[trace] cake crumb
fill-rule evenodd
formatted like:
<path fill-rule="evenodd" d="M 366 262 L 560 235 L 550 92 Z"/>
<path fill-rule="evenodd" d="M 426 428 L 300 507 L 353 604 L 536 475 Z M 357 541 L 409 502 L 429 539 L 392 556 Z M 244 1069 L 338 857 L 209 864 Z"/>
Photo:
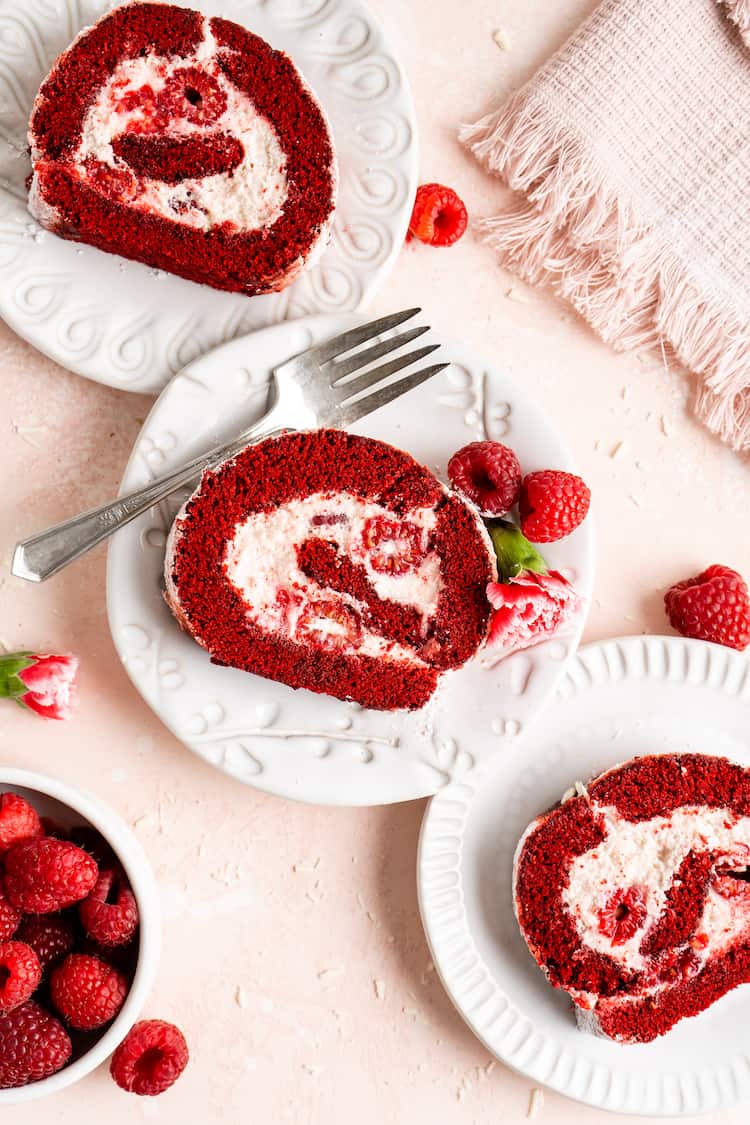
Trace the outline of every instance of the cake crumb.
<path fill-rule="evenodd" d="M 541 1112 L 544 1105 L 544 1093 L 542 1089 L 538 1088 L 533 1088 L 530 1093 L 528 1109 L 526 1115 L 528 1119 L 535 1119 Z"/>
<path fill-rule="evenodd" d="M 379 978 L 373 978 L 373 987 L 375 996 L 377 1000 L 384 1000 L 386 992 L 386 986 L 384 981 Z"/>
<path fill-rule="evenodd" d="M 523 291 L 515 287 L 511 286 L 505 293 L 506 298 L 517 303 L 530 303 L 529 298 Z"/>
<path fill-rule="evenodd" d="M 238 985 L 235 992 L 235 1003 L 239 1008 L 243 1009 L 247 1007 L 247 995 L 244 989 L 241 985 Z"/>
<path fill-rule="evenodd" d="M 319 856 L 312 860 L 306 860 L 293 864 L 292 869 L 293 873 L 302 873 L 306 872 L 311 873 L 317 870 L 320 863 L 320 858 Z"/>
<path fill-rule="evenodd" d="M 610 451 L 609 457 L 613 460 L 617 459 L 623 451 L 625 446 L 624 441 L 617 441 Z"/>
<path fill-rule="evenodd" d="M 500 27 L 495 29 L 493 33 L 493 41 L 501 51 L 510 51 L 512 44 L 506 29 Z"/>
<path fill-rule="evenodd" d="M 671 437 L 671 429 L 667 418 L 663 413 L 660 417 L 660 428 L 663 436 L 667 437 Z"/>
<path fill-rule="evenodd" d="M 339 979 L 345 972 L 344 968 L 336 966 L 320 970 L 317 974 L 318 979 L 326 989 L 335 988 Z"/>

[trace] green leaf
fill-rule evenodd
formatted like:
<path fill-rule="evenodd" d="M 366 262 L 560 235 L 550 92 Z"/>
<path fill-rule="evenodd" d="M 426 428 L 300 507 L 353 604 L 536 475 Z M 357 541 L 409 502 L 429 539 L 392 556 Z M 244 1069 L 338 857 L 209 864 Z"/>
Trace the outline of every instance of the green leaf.
<path fill-rule="evenodd" d="M 26 652 L 0 653 L 0 697 L 14 698 L 26 693 L 28 689 L 19 676 L 21 672 L 35 663 L 34 654 Z"/>
<path fill-rule="evenodd" d="M 543 557 L 516 526 L 502 520 L 488 521 L 487 527 L 497 556 L 499 580 L 506 583 L 523 571 L 530 571 L 546 575 L 548 568 Z"/>

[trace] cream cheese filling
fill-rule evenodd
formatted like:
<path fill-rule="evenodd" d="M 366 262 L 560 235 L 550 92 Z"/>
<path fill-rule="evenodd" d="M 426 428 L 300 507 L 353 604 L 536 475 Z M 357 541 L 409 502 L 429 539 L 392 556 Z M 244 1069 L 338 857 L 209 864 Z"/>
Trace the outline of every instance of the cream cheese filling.
<path fill-rule="evenodd" d="M 255 513 L 237 525 L 225 549 L 224 566 L 229 580 L 245 602 L 248 618 L 266 630 L 301 640 L 318 635 L 324 647 L 328 639 L 344 652 L 412 661 L 418 659 L 411 648 L 388 640 L 362 626 L 354 642 L 346 625 L 351 618 L 359 619 L 362 608 L 353 595 L 320 586 L 299 568 L 296 547 L 312 537 L 334 542 L 339 552 L 364 568 L 369 583 L 379 598 L 417 609 L 425 628 L 436 610 L 443 583 L 439 555 L 428 545 L 438 517 L 433 508 L 413 509 L 402 519 L 384 506 L 344 493 L 316 493 L 278 507 L 272 511 Z M 406 526 L 422 557 L 390 570 L 387 560 L 391 555 L 397 561 L 399 554 L 399 540 L 379 542 L 375 555 L 366 535 L 373 519 Z M 321 604 L 338 606 L 342 613 L 323 613 L 316 618 L 315 607 Z"/>
<path fill-rule="evenodd" d="M 750 862 L 750 817 L 736 817 L 726 809 L 687 805 L 666 815 L 635 823 L 623 819 L 616 808 L 591 805 L 594 812 L 604 818 L 605 840 L 573 861 L 562 897 L 565 908 L 571 913 L 583 944 L 616 960 L 625 970 L 640 971 L 647 968 L 649 959 L 639 952 L 643 939 L 662 915 L 668 892 L 686 855 L 691 851 L 710 852 L 717 857 L 719 868 L 741 870 Z M 731 897 L 719 893 L 714 884 L 710 884 L 696 933 L 701 939 L 693 944 L 693 950 L 700 963 L 729 946 L 750 926 L 750 891 Z M 600 915 L 614 896 L 629 888 L 638 888 L 644 899 L 645 917 L 635 933 L 619 945 L 601 929 Z"/>
<path fill-rule="evenodd" d="M 244 152 L 242 161 L 231 171 L 169 183 L 138 174 L 136 192 L 131 205 L 199 229 L 208 229 L 220 223 L 231 223 L 237 230 L 255 230 L 269 227 L 282 215 L 288 192 L 285 155 L 273 126 L 256 109 L 251 99 L 226 79 L 216 64 L 215 55 L 217 49 L 208 21 L 204 19 L 204 38 L 192 56 L 170 58 L 151 55 L 121 61 L 98 94 L 84 119 L 81 139 L 73 160 L 85 178 L 87 164 L 92 158 L 114 171 L 128 169 L 127 164 L 116 156 L 111 142 L 134 126 L 137 132 L 149 110 L 143 102 L 123 109 L 123 98 L 148 86 L 157 97 L 174 73 L 194 66 L 209 75 L 226 96 L 226 109 L 209 124 L 194 123 L 185 116 L 172 116 L 165 131 L 171 137 L 204 136 L 218 130 L 232 135 L 241 142 Z"/>

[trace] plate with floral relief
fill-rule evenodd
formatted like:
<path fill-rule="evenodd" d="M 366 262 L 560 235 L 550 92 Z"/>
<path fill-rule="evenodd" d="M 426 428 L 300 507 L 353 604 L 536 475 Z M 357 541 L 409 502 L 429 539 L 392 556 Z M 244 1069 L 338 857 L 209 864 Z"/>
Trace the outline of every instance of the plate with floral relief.
<path fill-rule="evenodd" d="M 26 179 L 30 171 L 26 132 L 33 100 L 52 63 L 79 32 L 117 4 L 107 0 L 0 0 L 0 316 L 22 337 L 71 371 L 121 389 L 155 394 L 189 361 L 223 342 L 270 324 L 314 313 L 332 313 L 359 308 L 370 299 L 387 276 L 404 241 L 416 187 L 417 141 L 415 110 L 406 77 L 380 25 L 363 0 L 172 0 L 243 24 L 290 55 L 316 93 L 331 122 L 340 170 L 339 200 L 331 242 L 318 261 L 282 293 L 251 297 L 221 292 L 87 246 L 59 238 L 42 229 L 26 210 Z"/>
<path fill-rule="evenodd" d="M 515 755 L 515 746 L 550 698 L 581 633 L 584 614 L 579 615 L 569 633 L 503 659 L 488 650 L 462 669 L 446 675 L 435 697 L 420 712 L 377 712 L 210 663 L 207 653 L 179 628 L 162 598 L 161 581 L 166 537 L 174 517 L 186 497 L 184 492 L 140 517 L 112 538 L 108 555 L 107 598 L 111 632 L 121 661 L 144 698 L 186 747 L 239 780 L 282 796 L 320 803 L 370 806 L 431 795 L 493 754 Z M 316 341 L 342 331 L 362 317 L 313 317 L 275 326 L 227 344 L 185 367 L 161 394 L 136 441 L 121 487 L 140 487 L 192 455 L 237 432 L 264 412 L 272 368 Z M 440 354 L 453 362 L 425 384 L 358 423 L 354 431 L 404 448 L 444 480 L 450 454 L 470 441 L 487 437 L 511 444 L 527 472 L 547 467 L 574 468 L 555 429 L 521 387 L 510 380 L 499 364 L 480 357 L 461 344 L 445 340 Z M 590 518 L 571 537 L 546 549 L 549 564 L 567 575 L 585 600 L 590 597 L 594 571 L 593 530 Z"/>

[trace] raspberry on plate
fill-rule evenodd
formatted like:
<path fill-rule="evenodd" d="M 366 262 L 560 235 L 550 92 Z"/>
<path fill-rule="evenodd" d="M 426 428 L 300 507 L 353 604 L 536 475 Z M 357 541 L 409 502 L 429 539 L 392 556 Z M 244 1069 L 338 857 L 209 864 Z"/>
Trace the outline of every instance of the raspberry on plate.
<path fill-rule="evenodd" d="M 671 625 L 683 636 L 709 641 L 742 651 L 750 644 L 750 598 L 747 585 L 739 572 L 722 565 L 712 565 L 698 575 L 675 584 L 665 593 L 665 609 Z"/>
<path fill-rule="evenodd" d="M 582 523 L 589 511 L 591 494 L 585 482 L 578 476 L 564 471 L 545 470 L 528 474 L 522 482 L 519 505 L 521 530 L 528 539 L 536 543 L 552 542 L 564 538 L 570 534 Z"/>
<path fill-rule="evenodd" d="M 519 499 L 522 476 L 520 465 L 513 450 L 499 442 L 489 441 L 477 441 L 467 445 L 452 456 L 448 464 L 448 475 L 452 485 L 476 505 L 482 514 L 488 516 L 501 516 L 507 514 Z"/>
<path fill-rule="evenodd" d="M 75 946 L 75 931 L 69 918 L 61 914 L 51 914 L 49 915 L 28 915 L 23 918 L 16 934 L 16 938 L 31 947 L 39 961 L 42 975 L 61 961 Z"/>
<path fill-rule="evenodd" d="M 114 1053 L 111 1061 L 110 1072 L 116 1083 L 124 1090 L 140 1095 L 155 1096 L 165 1091 L 178 1079 L 189 1061 L 189 1052 L 183 1033 L 175 1026 L 162 1020 L 145 1020 L 137 1022 Z"/>
<path fill-rule="evenodd" d="M 79 916 L 87 934 L 101 946 L 117 946 L 125 944 L 130 941 L 137 927 L 139 918 L 136 900 L 134 895 L 123 875 L 119 871 L 109 870 L 100 871 L 96 884 L 90 894 L 79 906 Z"/>
<path fill-rule="evenodd" d="M 60 1022 L 33 1001 L 28 1001 L 7 1014 L 0 1016 L 0 1088 L 16 1088 L 47 1078 L 61 1069 L 69 1060 L 72 1050 L 71 1040 Z"/>
<path fill-rule="evenodd" d="M 417 190 L 413 210 L 408 229 L 407 240 L 415 239 L 434 246 L 448 246 L 456 242 L 465 232 L 468 219 L 466 207 L 463 202 L 453 189 L 437 183 L 432 183 L 419 186 Z"/>
<path fill-rule="evenodd" d="M 22 917 L 22 912 L 12 905 L 5 896 L 1 886 L 0 887 L 0 942 L 4 942 L 10 939 L 16 932 Z"/>
<path fill-rule="evenodd" d="M 50 980 L 50 994 L 53 1005 L 68 1025 L 73 1028 L 84 1031 L 93 1030 L 112 1020 L 120 1010 L 128 992 L 128 982 L 124 975 L 101 959 L 91 955 L 71 953 L 52 973 Z"/>
<path fill-rule="evenodd" d="M 55 912 L 76 903 L 88 895 L 96 883 L 98 868 L 94 859 L 72 843 L 45 837 L 23 841 L 14 845 L 5 855 L 5 894 L 11 904 L 27 913 L 46 913 Z"/>
<path fill-rule="evenodd" d="M 35 809 L 21 796 L 13 793 L 3 793 L 0 797 L 0 854 L 4 852 L 14 844 L 22 840 L 33 837 L 39 837 L 43 835 L 43 828 L 39 817 Z"/>
<path fill-rule="evenodd" d="M 41 968 L 35 952 L 27 945 L 19 941 L 8 941 L 0 945 L 0 1014 L 6 1014 L 29 999 L 39 984 L 41 977 Z"/>

